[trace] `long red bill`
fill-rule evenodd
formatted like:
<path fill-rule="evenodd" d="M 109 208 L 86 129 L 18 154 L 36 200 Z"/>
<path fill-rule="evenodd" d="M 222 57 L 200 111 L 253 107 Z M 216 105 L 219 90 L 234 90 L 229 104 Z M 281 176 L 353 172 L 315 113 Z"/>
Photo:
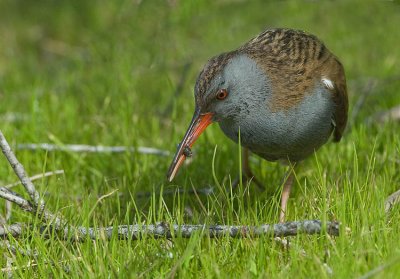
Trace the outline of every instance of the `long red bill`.
<path fill-rule="evenodd" d="M 213 114 L 211 113 L 200 114 L 200 112 L 196 110 L 189 127 L 185 134 L 184 138 L 178 147 L 178 149 L 170 166 L 167 175 L 169 181 L 172 181 L 176 174 L 178 170 L 188 155 L 186 151 L 188 147 L 191 148 L 197 139 L 201 134 L 212 122 L 212 118 Z"/>

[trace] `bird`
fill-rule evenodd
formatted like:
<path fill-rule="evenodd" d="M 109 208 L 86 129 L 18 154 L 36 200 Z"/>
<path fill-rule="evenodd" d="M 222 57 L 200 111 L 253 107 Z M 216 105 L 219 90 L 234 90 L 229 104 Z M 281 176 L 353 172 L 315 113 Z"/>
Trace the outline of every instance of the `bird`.
<path fill-rule="evenodd" d="M 332 137 L 334 142 L 340 142 L 346 126 L 348 114 L 348 98 L 344 67 L 337 57 L 314 35 L 304 31 L 286 28 L 272 28 L 265 30 L 238 48 L 215 56 L 208 60 L 198 76 L 194 89 L 195 108 L 191 122 L 178 148 L 167 173 L 168 180 L 172 181 L 184 160 L 192 155 L 191 148 L 196 140 L 210 124 L 216 122 L 227 137 L 242 145 L 243 167 L 243 176 L 256 181 L 251 171 L 248 158 L 251 152 L 268 161 L 277 161 L 290 166 L 284 177 L 281 199 L 279 221 L 284 223 L 287 205 L 294 178 L 295 170 L 299 163 L 314 153 Z"/>

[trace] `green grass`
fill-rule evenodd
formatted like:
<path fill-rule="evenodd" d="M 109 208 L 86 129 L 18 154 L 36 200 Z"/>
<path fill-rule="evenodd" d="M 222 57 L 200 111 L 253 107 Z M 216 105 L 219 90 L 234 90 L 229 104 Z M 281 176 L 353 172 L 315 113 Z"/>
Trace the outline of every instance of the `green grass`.
<path fill-rule="evenodd" d="M 366 124 L 366 117 L 400 103 L 400 36 L 400 6 L 398 1 L 183 1 L 19 1 L 2 0 L 0 6 L 0 128 L 11 143 L 39 142 L 148 146 L 174 151 L 185 131 L 193 112 L 193 86 L 199 70 L 208 58 L 218 53 L 235 48 L 267 27 L 288 27 L 306 30 L 319 36 L 345 65 L 349 87 L 351 116 L 353 106 L 364 94 L 368 95 L 358 114 L 350 118 L 351 128 L 339 144 L 329 143 L 302 164 L 297 174 L 297 182 L 289 201 L 288 220 L 316 219 L 337 220 L 343 223 L 341 236 L 334 238 L 325 235 L 292 237 L 289 251 L 268 237 L 257 239 L 212 239 L 195 236 L 190 239 L 175 239 L 171 242 L 150 237 L 137 241 L 112 240 L 72 244 L 53 237 L 46 241 L 36 231 L 10 242 L 20 248 L 37 250 L 41 256 L 32 259 L 17 253 L 14 260 L 15 277 L 73 277 L 94 278 L 163 277 L 174 275 L 182 278 L 217 277 L 285 278 L 289 277 L 340 278 L 358 277 L 378 267 L 384 267 L 377 277 L 395 278 L 400 276 L 400 206 L 396 206 L 387 216 L 384 211 L 384 199 L 400 187 L 400 128 L 398 122 Z M 30 175 L 63 168 L 66 175 L 42 180 L 36 183 L 50 210 L 61 212 L 73 225 L 98 226 L 164 221 L 171 223 L 256 224 L 277 222 L 281 179 L 286 171 L 284 166 L 252 157 L 252 167 L 258 178 L 265 183 L 267 190 L 261 193 L 254 185 L 231 191 L 224 191 L 239 171 L 239 149 L 223 135 L 217 125 L 212 125 L 195 145 L 193 163 L 182 168 L 173 183 L 166 182 L 165 175 L 171 158 L 130 153 L 118 154 L 72 154 L 65 152 L 18 151 L 17 155 Z M 165 190 L 201 188 L 213 185 L 215 194 L 199 198 L 189 194 L 162 195 Z M 4 157 L 0 162 L 0 181 L 3 185 L 17 181 Z M 38 222 L 31 216 L 14 207 L 11 222 Z M 189 70 L 180 95 L 174 95 L 187 63 Z M 98 203 L 98 197 L 116 189 L 116 193 Z M 137 198 L 136 192 L 152 192 L 149 198 Z M 32 260 L 38 263 L 38 267 L 22 268 Z M 6 266 L 6 257 L 0 257 L 1 268 Z"/>

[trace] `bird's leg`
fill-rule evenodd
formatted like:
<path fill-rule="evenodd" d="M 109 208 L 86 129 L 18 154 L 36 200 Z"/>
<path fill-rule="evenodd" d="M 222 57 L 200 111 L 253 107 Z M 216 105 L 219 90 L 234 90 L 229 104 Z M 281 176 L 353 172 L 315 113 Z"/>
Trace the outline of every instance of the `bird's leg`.
<path fill-rule="evenodd" d="M 284 179 L 284 184 L 281 196 L 281 204 L 279 220 L 280 224 L 285 222 L 285 217 L 287 205 L 287 203 L 291 190 L 292 185 L 294 180 L 294 169 L 296 165 L 297 164 L 289 164 L 289 169 L 286 173 L 283 179 Z M 284 249 L 287 250 L 290 246 L 289 239 L 287 238 L 275 237 L 274 240 L 281 244 Z"/>
<path fill-rule="evenodd" d="M 287 202 L 289 198 L 294 179 L 294 169 L 296 165 L 294 164 L 295 165 L 290 165 L 289 169 L 286 174 L 285 173 L 284 180 L 285 180 L 281 196 L 281 207 L 279 220 L 281 224 L 282 223 L 285 222 L 285 217 L 287 206 Z"/>
<path fill-rule="evenodd" d="M 253 174 L 250 168 L 249 160 L 250 154 L 249 150 L 248 149 L 243 147 L 242 150 L 242 183 L 244 184 L 249 181 L 254 182 L 260 190 L 265 190 L 264 186 L 263 185 Z M 240 183 L 240 176 L 238 176 L 234 181 L 232 184 L 232 188 L 236 188 Z"/>

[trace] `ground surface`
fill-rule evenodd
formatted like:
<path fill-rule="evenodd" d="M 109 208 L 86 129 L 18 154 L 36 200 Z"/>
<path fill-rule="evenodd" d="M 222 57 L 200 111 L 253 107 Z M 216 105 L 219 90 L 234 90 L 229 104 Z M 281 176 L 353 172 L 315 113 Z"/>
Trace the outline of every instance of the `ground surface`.
<path fill-rule="evenodd" d="M 319 36 L 344 64 L 348 80 L 350 99 L 349 129 L 340 144 L 327 144 L 313 157 L 304 162 L 297 174 L 297 183 L 289 201 L 288 220 L 316 219 L 339 220 L 343 225 L 342 234 L 334 239 L 324 235 L 292 237 L 289 251 L 269 238 L 212 240 L 198 236 L 171 242 L 149 238 L 138 241 L 102 241 L 73 244 L 53 238 L 45 240 L 35 231 L 11 243 L 24 249 L 36 249 L 41 256 L 32 259 L 17 253 L 13 265 L 20 267 L 13 273 L 17 277 L 122 277 L 164 277 L 172 274 L 183 278 L 198 277 L 324 277 L 345 278 L 361 276 L 378 267 L 378 276 L 400 277 L 400 205 L 385 215 L 384 199 L 400 187 L 400 128 L 398 122 L 380 123 L 366 120 L 373 114 L 400 104 L 400 4 L 395 1 L 274 1 L 267 4 L 262 1 L 103 1 L 5 1 L 0 2 L 0 128 L 14 147 L 19 143 L 65 143 L 149 146 L 173 152 L 192 116 L 193 106 L 192 90 L 198 71 L 209 57 L 236 47 L 267 27 L 289 27 L 306 30 Z M 166 183 L 165 175 L 171 158 L 133 153 L 111 154 L 75 154 L 67 152 L 18 151 L 17 155 L 30 175 L 63 168 L 65 175 L 41 180 L 35 184 L 44 195 L 50 210 L 60 212 L 74 225 L 100 226 L 163 221 L 173 223 L 244 224 L 277 223 L 281 179 L 286 167 L 252 158 L 252 168 L 268 190 L 261 192 L 252 186 L 229 193 L 224 190 L 239 171 L 239 149 L 214 124 L 195 145 L 193 162 L 182 169 L 173 183 Z M 17 180 L 5 160 L 0 156 L 0 181 L 3 186 Z M 34 218 L 14 207 L 11 222 L 35 222 Z M 177 188 L 189 190 L 211 187 L 215 190 L 209 196 L 174 192 Z M 98 202 L 99 197 L 117 189 L 115 193 Z M 38 267 L 22 268 L 32 260 Z M 0 265 L 6 267 L 6 257 L 0 257 Z M 212 169 L 213 154 L 217 143 L 214 164 Z"/>

